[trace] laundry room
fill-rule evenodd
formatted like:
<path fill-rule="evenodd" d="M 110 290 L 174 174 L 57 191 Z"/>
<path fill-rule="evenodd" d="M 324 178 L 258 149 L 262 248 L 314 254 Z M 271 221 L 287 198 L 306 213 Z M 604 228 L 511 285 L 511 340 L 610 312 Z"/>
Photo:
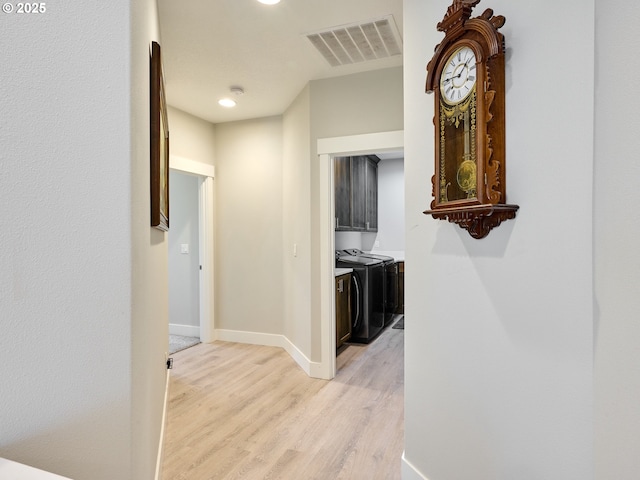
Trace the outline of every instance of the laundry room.
<path fill-rule="evenodd" d="M 389 152 L 347 157 L 334 157 L 335 212 L 336 350 L 339 355 L 350 345 L 365 345 L 375 341 L 387 328 L 404 329 L 404 317 L 404 160 L 402 151 Z"/>

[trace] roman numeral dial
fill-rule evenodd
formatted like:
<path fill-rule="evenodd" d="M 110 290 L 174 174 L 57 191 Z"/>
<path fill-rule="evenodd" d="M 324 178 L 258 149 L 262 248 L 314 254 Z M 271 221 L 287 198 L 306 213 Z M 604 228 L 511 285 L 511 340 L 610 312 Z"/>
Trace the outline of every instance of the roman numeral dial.
<path fill-rule="evenodd" d="M 474 88 L 477 76 L 476 71 L 476 58 L 472 49 L 466 46 L 463 46 L 455 51 L 446 62 L 440 78 L 440 94 L 445 102 L 452 105 L 459 103 L 465 100 Z"/>

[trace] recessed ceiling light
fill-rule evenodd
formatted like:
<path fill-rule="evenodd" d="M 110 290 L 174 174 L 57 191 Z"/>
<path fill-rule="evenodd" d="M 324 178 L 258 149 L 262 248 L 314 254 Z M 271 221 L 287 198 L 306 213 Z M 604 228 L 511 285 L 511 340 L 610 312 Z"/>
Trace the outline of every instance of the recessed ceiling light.
<path fill-rule="evenodd" d="M 261 3 L 268 5 L 272 5 L 276 4 L 280 2 L 280 0 L 257 0 Z"/>
<path fill-rule="evenodd" d="M 223 98 L 218 101 L 218 102 L 221 106 L 229 108 L 236 106 L 236 102 L 233 100 L 229 98 Z"/>
<path fill-rule="evenodd" d="M 219 105 L 229 108 L 236 106 L 236 101 L 229 97 L 225 97 L 218 101 Z M 241 86 L 230 86 L 230 93 L 238 97 L 244 94 L 244 90 Z"/>

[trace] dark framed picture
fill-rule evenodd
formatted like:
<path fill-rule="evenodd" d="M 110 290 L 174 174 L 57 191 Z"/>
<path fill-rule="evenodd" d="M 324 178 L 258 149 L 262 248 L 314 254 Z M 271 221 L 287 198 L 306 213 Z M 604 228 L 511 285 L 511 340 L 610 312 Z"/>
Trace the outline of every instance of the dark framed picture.
<path fill-rule="evenodd" d="M 169 136 L 163 74 L 160 45 L 156 42 L 152 42 L 150 66 L 150 179 L 151 215 L 151 226 L 164 231 L 169 231 Z"/>

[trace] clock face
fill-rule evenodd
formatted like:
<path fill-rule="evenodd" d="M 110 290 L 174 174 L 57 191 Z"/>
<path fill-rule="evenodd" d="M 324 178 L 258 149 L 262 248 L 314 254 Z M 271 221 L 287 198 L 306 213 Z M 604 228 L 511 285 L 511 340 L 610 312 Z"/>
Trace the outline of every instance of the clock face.
<path fill-rule="evenodd" d="M 473 90 L 476 83 L 476 58 L 472 49 L 465 45 L 454 52 L 448 59 L 442 72 L 440 80 L 440 92 L 443 99 L 448 104 L 453 105 L 464 101 Z"/>

